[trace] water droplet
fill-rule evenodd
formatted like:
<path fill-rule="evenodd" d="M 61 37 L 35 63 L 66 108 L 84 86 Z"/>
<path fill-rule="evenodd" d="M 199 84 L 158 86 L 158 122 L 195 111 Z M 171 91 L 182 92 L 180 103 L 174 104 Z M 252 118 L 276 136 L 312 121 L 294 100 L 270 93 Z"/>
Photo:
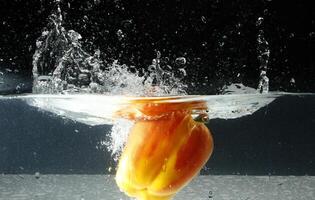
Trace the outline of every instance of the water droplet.
<path fill-rule="evenodd" d="M 201 16 L 201 18 L 202 22 L 206 24 L 207 22 L 207 20 L 205 16 Z"/>
<path fill-rule="evenodd" d="M 266 71 L 262 70 L 260 76 L 259 84 L 258 87 L 258 91 L 261 93 L 268 93 L 269 91 L 269 79 L 266 75 Z"/>
<path fill-rule="evenodd" d="M 295 33 L 291 32 L 293 33 L 290 33 L 289 38 L 294 38 L 295 37 Z"/>
<path fill-rule="evenodd" d="M 78 43 L 79 40 L 82 39 L 82 36 L 77 32 L 73 30 L 69 30 L 68 33 L 67 33 L 70 38 L 70 40 L 74 43 Z"/>
<path fill-rule="evenodd" d="M 101 0 L 94 0 L 94 4 L 96 5 L 100 4 Z"/>
<path fill-rule="evenodd" d="M 122 41 L 120 40 L 124 39 L 125 36 L 122 30 L 120 29 L 118 29 L 116 33 L 117 36 L 119 41 Z"/>
<path fill-rule="evenodd" d="M 186 58 L 184 57 L 179 57 L 175 59 L 175 64 L 181 66 L 181 65 L 185 65 L 186 63 Z"/>
<path fill-rule="evenodd" d="M 256 22 L 256 26 L 258 26 L 262 25 L 264 18 L 262 17 L 258 17 L 257 21 Z"/>
<path fill-rule="evenodd" d="M 8 68 L 6 68 L 5 71 L 8 72 L 12 72 L 12 70 Z"/>
<path fill-rule="evenodd" d="M 184 68 L 180 68 L 179 70 L 180 74 L 179 77 L 183 78 L 183 77 L 187 76 L 187 73 L 185 69 Z"/>

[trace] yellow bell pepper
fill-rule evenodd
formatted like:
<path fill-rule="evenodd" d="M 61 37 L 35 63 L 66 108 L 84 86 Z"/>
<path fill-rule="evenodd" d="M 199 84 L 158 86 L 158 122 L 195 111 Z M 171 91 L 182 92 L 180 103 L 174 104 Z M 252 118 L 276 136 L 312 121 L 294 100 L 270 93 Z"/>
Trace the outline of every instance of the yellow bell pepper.
<path fill-rule="evenodd" d="M 116 176 L 116 183 L 121 190 L 131 197 L 135 197 L 139 200 L 169 200 L 197 174 L 209 158 L 213 150 L 213 140 L 210 132 L 204 124 L 194 120 L 191 115 L 191 109 L 205 109 L 205 104 L 199 102 L 195 103 L 157 103 L 137 102 L 127 109 L 120 111 L 119 115 L 127 114 L 129 118 L 136 120 L 129 134 L 127 142 L 119 161 Z"/>

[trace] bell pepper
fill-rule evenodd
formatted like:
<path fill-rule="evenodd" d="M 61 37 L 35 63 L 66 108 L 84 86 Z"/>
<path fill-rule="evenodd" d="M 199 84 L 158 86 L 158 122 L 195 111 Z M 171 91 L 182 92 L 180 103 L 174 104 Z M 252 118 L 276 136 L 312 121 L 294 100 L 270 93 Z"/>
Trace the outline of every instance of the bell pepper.
<path fill-rule="evenodd" d="M 133 103 L 132 106 L 118 112 L 120 116 L 124 116 L 136 120 L 130 132 L 125 146 L 119 161 L 116 176 L 116 182 L 119 188 L 129 196 L 134 197 L 139 200 L 169 200 L 193 178 L 200 170 L 209 158 L 213 150 L 213 140 L 210 132 L 204 123 L 195 121 L 192 116 L 192 109 L 200 110 L 205 109 L 205 104 L 200 102 L 186 103 L 163 103 L 146 101 Z"/>

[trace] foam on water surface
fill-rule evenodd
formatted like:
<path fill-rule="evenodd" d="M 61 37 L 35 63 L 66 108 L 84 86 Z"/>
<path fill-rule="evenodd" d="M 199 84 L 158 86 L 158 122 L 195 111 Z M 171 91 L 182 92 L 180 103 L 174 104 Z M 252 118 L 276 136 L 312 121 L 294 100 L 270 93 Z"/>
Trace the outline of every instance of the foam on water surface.
<path fill-rule="evenodd" d="M 315 95 L 311 93 L 295 93 L 273 92 L 265 94 L 240 94 L 218 95 L 171 96 L 169 97 L 139 97 L 117 96 L 111 96 L 96 94 L 75 94 L 61 95 L 39 94 L 33 94 L 14 96 L 2 96 L 1 98 L 9 98 L 25 100 L 30 105 L 37 107 L 42 110 L 48 111 L 67 118 L 90 125 L 112 124 L 115 119 L 114 114 L 115 112 L 136 101 L 141 100 L 147 100 L 143 103 L 167 103 L 190 102 L 206 102 L 208 109 L 208 114 L 211 119 L 218 118 L 227 119 L 238 118 L 243 116 L 252 114 L 259 109 L 267 105 L 277 98 L 283 96 L 292 96 Z"/>

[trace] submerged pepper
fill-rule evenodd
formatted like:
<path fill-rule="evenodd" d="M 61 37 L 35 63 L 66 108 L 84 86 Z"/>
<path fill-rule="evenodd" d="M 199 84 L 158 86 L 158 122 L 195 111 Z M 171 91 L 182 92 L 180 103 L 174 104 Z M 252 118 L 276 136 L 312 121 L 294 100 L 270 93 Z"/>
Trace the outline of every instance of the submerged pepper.
<path fill-rule="evenodd" d="M 135 197 L 139 200 L 166 200 L 170 199 L 196 175 L 209 158 L 213 150 L 213 140 L 210 132 L 206 126 L 202 123 L 194 120 L 191 115 L 192 103 L 176 104 L 157 103 L 151 104 L 137 104 L 125 110 L 128 114 L 129 118 L 136 119 L 135 123 L 130 131 L 126 145 L 119 161 L 116 177 L 116 182 L 120 189 L 126 193 L 129 197 Z M 204 104 L 193 104 L 194 108 L 199 107 L 204 109 Z M 139 116 L 140 112 L 144 116 Z"/>

